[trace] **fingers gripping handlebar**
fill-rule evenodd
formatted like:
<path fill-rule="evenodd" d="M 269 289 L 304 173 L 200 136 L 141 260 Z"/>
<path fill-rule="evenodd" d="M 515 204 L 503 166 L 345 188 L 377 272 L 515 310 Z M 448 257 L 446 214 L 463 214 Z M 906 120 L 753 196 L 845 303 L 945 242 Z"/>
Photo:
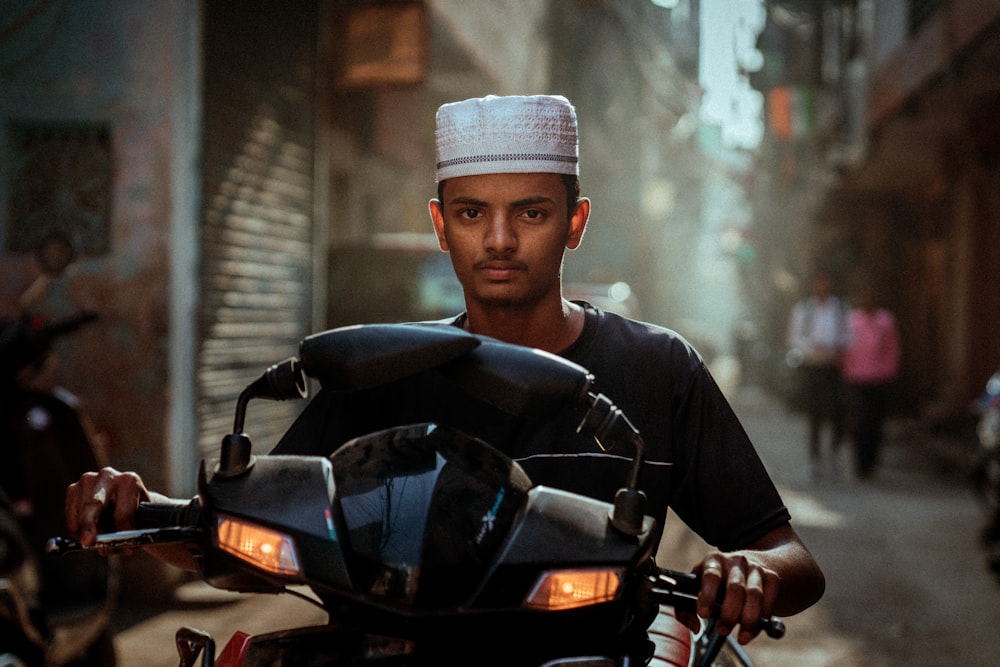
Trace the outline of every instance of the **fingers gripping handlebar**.
<path fill-rule="evenodd" d="M 697 599 L 701 584 L 699 575 L 692 573 L 683 573 L 661 568 L 656 576 L 652 577 L 653 592 L 657 601 L 683 611 L 694 612 Z M 760 619 L 759 628 L 772 639 L 779 639 L 784 636 L 786 629 L 782 620 L 774 616 Z M 713 608 L 713 615 L 717 614 L 721 605 L 721 600 Z"/>
<path fill-rule="evenodd" d="M 140 503 L 135 515 L 137 529 L 99 534 L 94 545 L 84 547 L 78 540 L 62 537 L 50 538 L 46 544 L 45 553 L 49 555 L 60 555 L 76 551 L 89 550 L 99 550 L 116 551 L 158 544 L 197 543 L 203 535 L 203 530 L 199 526 L 200 509 L 196 499 L 180 503 L 160 503 L 144 502 Z"/>

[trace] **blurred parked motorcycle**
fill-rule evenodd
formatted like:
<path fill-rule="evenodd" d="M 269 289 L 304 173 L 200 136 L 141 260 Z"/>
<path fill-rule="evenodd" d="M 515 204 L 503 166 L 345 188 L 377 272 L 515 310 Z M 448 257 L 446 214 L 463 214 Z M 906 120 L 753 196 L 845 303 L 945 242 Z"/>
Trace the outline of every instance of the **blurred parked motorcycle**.
<path fill-rule="evenodd" d="M 987 514 L 981 537 L 988 554 L 988 565 L 1000 577 L 1000 369 L 990 377 L 983 392 L 974 403 L 974 408 L 979 416 L 977 424 L 978 456 L 976 468 L 976 480 L 978 492 L 986 507 Z"/>
<path fill-rule="evenodd" d="M 64 530 L 63 505 L 66 486 L 102 463 L 89 423 L 81 410 L 77 397 L 51 381 L 54 342 L 97 318 L 94 313 L 84 312 L 59 321 L 50 322 L 33 310 L 33 306 L 75 257 L 67 238 L 55 234 L 42 243 L 37 256 L 42 273 L 20 297 L 21 316 L 0 321 L 0 443 L 4 465 L 0 466 L 0 602 L 0 665 L 108 667 L 116 664 L 110 625 L 110 612 L 116 584 L 114 562 L 92 554 L 74 561 L 41 558 L 47 537 Z"/>

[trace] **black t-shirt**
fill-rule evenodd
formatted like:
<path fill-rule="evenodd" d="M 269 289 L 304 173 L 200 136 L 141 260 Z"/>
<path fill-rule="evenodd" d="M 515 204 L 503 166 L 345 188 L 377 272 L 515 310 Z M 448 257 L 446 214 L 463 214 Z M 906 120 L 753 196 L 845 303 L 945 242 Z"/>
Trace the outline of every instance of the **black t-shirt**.
<path fill-rule="evenodd" d="M 621 317 L 582 302 L 586 309 L 585 325 L 580 337 L 560 355 L 588 369 L 596 378 L 593 388 L 611 399 L 638 429 L 646 444 L 646 456 L 639 482 L 649 501 L 647 511 L 662 528 L 668 507 L 708 543 L 724 550 L 742 549 L 770 530 L 789 521 L 789 514 L 736 415 L 697 353 L 683 338 L 671 330 Z M 633 451 L 603 451 L 593 439 L 575 434 L 580 414 L 572 409 L 541 421 L 517 419 L 465 395 L 440 374 L 430 371 L 383 387 L 357 392 L 320 391 L 271 453 L 327 455 L 352 437 L 396 425 L 429 421 L 454 426 L 499 448 L 519 463 L 535 483 L 560 488 L 610 502 L 629 477 Z M 461 324 L 461 317 L 441 325 Z"/>

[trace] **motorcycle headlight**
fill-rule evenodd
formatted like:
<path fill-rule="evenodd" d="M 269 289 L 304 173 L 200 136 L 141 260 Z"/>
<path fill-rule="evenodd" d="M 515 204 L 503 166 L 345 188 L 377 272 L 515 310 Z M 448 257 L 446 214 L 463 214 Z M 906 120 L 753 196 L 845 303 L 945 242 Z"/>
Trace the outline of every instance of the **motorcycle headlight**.
<path fill-rule="evenodd" d="M 216 531 L 218 546 L 221 550 L 262 570 L 281 575 L 293 576 L 301 573 L 298 554 L 293 540 L 290 536 L 262 526 L 226 515 L 219 515 L 217 519 L 217 527 Z"/>
<path fill-rule="evenodd" d="M 534 609 L 553 611 L 571 609 L 611 601 L 616 597 L 623 578 L 623 568 L 597 568 L 554 570 L 547 571 L 541 574 L 525 600 L 524 606 Z"/>

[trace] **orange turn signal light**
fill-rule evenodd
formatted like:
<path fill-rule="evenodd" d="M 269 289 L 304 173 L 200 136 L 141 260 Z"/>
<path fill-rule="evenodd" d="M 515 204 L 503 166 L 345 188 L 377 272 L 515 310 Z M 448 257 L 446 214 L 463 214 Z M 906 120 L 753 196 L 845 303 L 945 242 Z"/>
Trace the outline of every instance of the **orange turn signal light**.
<path fill-rule="evenodd" d="M 246 521 L 225 515 L 218 515 L 216 535 L 220 549 L 262 570 L 275 574 L 293 576 L 302 573 L 295 544 L 291 537 L 277 531 Z"/>
<path fill-rule="evenodd" d="M 623 568 L 592 568 L 545 571 L 538 579 L 523 604 L 528 608 L 551 611 L 571 609 L 611 601 L 617 596 L 623 577 Z"/>

